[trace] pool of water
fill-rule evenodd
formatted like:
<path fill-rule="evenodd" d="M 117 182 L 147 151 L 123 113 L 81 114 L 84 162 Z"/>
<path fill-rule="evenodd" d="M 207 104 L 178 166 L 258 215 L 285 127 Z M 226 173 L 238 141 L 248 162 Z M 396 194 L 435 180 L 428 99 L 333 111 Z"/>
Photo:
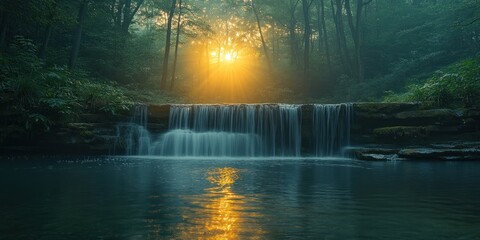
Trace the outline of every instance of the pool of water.
<path fill-rule="evenodd" d="M 133 157 L 79 158 L 57 158 L 3 159 L 0 163 L 0 239 L 286 239 L 480 239 L 480 162 L 383 162 L 373 163 L 339 159 L 164 159 Z"/>

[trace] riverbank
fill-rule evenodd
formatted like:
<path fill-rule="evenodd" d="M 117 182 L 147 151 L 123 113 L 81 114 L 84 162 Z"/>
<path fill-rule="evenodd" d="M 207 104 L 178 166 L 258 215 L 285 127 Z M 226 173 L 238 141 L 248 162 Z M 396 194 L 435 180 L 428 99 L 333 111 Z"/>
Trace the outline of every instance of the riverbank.
<path fill-rule="evenodd" d="M 480 109 L 437 109 L 425 108 L 419 104 L 413 103 L 353 103 L 350 147 L 346 148 L 348 155 L 363 160 L 480 160 Z M 1 154 L 39 154 L 106 155 L 125 154 L 125 147 L 120 138 L 122 125 L 131 121 L 129 114 L 125 113 L 114 116 L 108 116 L 104 114 L 88 114 L 81 117 L 82 122 L 74 122 L 53 126 L 49 131 L 38 134 L 5 133 L 6 137 L 0 149 Z M 147 129 L 151 132 L 157 134 L 165 133 L 168 129 L 171 105 L 149 105 L 147 113 L 148 117 Z M 311 152 L 313 133 L 313 104 L 301 105 L 301 142 L 302 153 Z"/>

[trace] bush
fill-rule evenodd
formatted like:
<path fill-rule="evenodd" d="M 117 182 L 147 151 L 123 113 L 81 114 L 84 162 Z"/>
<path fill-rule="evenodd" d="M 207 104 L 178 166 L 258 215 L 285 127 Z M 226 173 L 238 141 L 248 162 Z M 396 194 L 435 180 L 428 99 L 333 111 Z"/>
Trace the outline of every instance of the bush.
<path fill-rule="evenodd" d="M 402 94 L 394 94 L 391 92 L 387 93 L 384 99 L 386 101 L 418 101 L 432 107 L 476 107 L 480 106 L 480 66 L 478 61 L 471 59 L 452 65 L 441 71 L 438 71 L 423 84 L 414 84 L 407 87 L 407 92 Z"/>
<path fill-rule="evenodd" d="M 89 79 L 86 74 L 80 71 L 72 72 L 64 67 L 45 67 L 42 61 L 37 56 L 35 45 L 29 40 L 17 36 L 11 47 L 13 53 L 0 56 L 0 62 L 2 66 L 0 70 L 0 111 L 4 115 L 1 124 L 21 126 L 26 130 L 32 132 L 48 131 L 53 124 L 68 121 L 78 120 L 79 113 L 92 113 L 101 112 L 113 115 L 123 110 L 128 110 L 134 103 L 127 90 L 113 83 L 96 81 Z"/>

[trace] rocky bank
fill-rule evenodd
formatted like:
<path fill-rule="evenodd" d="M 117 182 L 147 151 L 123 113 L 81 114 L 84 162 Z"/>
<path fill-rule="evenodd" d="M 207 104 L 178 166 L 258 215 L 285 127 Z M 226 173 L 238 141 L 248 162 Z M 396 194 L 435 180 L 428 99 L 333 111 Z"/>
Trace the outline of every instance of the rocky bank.
<path fill-rule="evenodd" d="M 351 133 L 352 147 L 346 149 L 351 156 L 361 160 L 374 161 L 397 160 L 480 160 L 480 109 L 427 109 L 416 103 L 355 103 L 353 109 L 353 120 Z M 122 127 L 122 123 L 130 122 L 130 116 L 126 114 L 115 116 L 109 116 L 91 114 L 82 116 L 80 122 L 60 124 L 51 127 L 50 131 L 39 133 L 30 133 L 13 126 L 3 125 L 0 137 L 1 144 L 0 152 L 4 154 L 63 154 L 98 155 L 121 154 L 124 149 L 124 144 L 119 137 Z M 148 105 L 148 129 L 153 132 L 160 133 L 167 131 L 170 105 Z M 308 149 L 312 136 L 312 113 L 313 105 L 306 104 L 302 106 L 302 144 Z"/>

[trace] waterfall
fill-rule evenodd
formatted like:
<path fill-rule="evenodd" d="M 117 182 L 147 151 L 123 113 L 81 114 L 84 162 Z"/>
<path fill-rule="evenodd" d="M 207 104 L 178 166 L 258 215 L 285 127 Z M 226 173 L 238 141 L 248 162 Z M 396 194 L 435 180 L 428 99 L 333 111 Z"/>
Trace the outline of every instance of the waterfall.
<path fill-rule="evenodd" d="M 353 108 L 353 104 L 315 104 L 313 111 L 314 141 L 314 147 L 316 156 L 340 156 L 344 155 L 342 149 L 350 144 L 350 135 L 352 118 Z"/>
<path fill-rule="evenodd" d="M 154 154 L 165 156 L 300 156 L 301 148 L 301 105 L 173 105 L 170 110 L 169 125 L 169 131 L 153 144 L 152 150 Z"/>
<path fill-rule="evenodd" d="M 350 127 L 352 119 L 353 108 L 352 104 L 339 104 L 313 105 L 312 116 L 302 116 L 302 108 L 310 106 L 287 104 L 250 104 L 228 105 L 171 105 L 169 114 L 168 131 L 160 134 L 150 133 L 147 129 L 148 117 L 148 110 L 146 105 L 139 105 L 135 107 L 130 123 L 119 126 L 119 135 L 127 155 L 181 156 L 224 157 L 299 157 L 303 155 L 326 156 L 343 156 L 342 149 L 350 144 Z M 311 141 L 307 141 L 302 145 L 302 120 L 307 118 L 313 120 L 311 129 L 303 129 L 303 131 L 312 132 Z M 313 151 L 306 152 L 310 147 L 309 142 L 313 142 Z"/>
<path fill-rule="evenodd" d="M 125 150 L 127 155 L 149 155 L 150 153 L 151 136 L 147 129 L 148 117 L 148 107 L 145 105 L 136 105 L 134 109 L 133 115 L 129 123 L 123 125 L 117 126 L 117 132 L 119 132 L 119 135 L 123 135 L 123 145 L 125 145 Z"/>
<path fill-rule="evenodd" d="M 236 156 L 258 156 L 262 154 L 262 144 L 261 140 L 258 136 L 244 133 L 220 132 L 214 132 L 210 131 L 206 132 L 196 132 L 189 130 L 172 130 L 163 135 L 154 145 L 153 150 L 153 155 L 166 156 L 221 156 L 225 157 Z"/>

